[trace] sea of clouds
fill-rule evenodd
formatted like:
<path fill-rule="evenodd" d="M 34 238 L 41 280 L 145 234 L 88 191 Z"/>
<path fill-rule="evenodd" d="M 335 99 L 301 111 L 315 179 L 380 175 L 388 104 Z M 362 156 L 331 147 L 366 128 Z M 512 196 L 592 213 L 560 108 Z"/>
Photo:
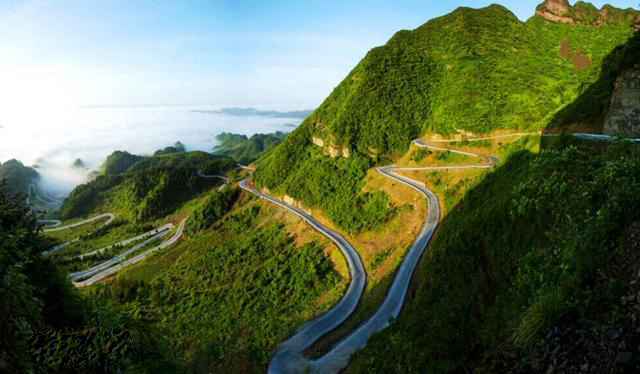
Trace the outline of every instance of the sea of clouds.
<path fill-rule="evenodd" d="M 215 136 L 223 131 L 248 135 L 281 131 L 288 132 L 301 122 L 301 118 L 276 118 L 261 116 L 237 116 L 206 112 L 220 107 L 190 106 L 175 107 L 114 107 L 80 108 L 64 113 L 53 113 L 49 119 L 46 113 L 40 113 L 36 116 L 27 116 L 31 121 L 22 122 L 18 120 L 0 122 L 0 163 L 14 158 L 29 166 L 36 165 L 41 176 L 41 188 L 54 196 L 63 197 L 76 186 L 86 181 L 90 171 L 98 169 L 107 156 L 116 150 L 145 155 L 180 141 L 190 150 L 210 151 L 217 143 Z M 79 158 L 85 163 L 86 169 L 71 167 L 72 163 Z"/>

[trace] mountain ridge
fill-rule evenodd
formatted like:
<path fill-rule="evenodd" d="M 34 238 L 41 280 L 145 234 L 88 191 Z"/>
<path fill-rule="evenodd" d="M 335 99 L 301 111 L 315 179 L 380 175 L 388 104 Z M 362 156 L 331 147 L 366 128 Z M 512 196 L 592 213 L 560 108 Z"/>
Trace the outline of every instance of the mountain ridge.
<path fill-rule="evenodd" d="M 601 9 L 597 9 L 594 5 L 588 2 L 580 1 L 571 6 L 568 0 L 547 0 L 537 6 L 535 14 L 549 21 L 570 24 L 584 24 L 600 26 L 613 23 L 625 24 L 630 26 L 640 21 L 640 12 L 632 8 L 623 9 L 615 7 L 609 4 L 603 5 Z"/>
<path fill-rule="evenodd" d="M 481 9 L 459 8 L 447 15 L 433 19 L 412 31 L 400 30 L 384 45 L 371 50 L 311 115 L 279 145 L 259 159 L 254 177 L 256 185 L 290 196 L 308 206 L 337 210 L 333 220 L 347 222 L 341 216 L 352 209 L 351 202 L 361 199 L 356 188 L 343 203 L 330 196 L 344 184 L 358 185 L 364 174 L 354 175 L 354 180 L 310 184 L 320 164 L 325 164 L 335 172 L 344 174 L 350 165 L 362 164 L 377 165 L 388 163 L 406 151 L 411 141 L 425 134 L 466 137 L 498 131 L 546 131 L 552 127 L 558 132 L 576 128 L 598 133 L 602 132 L 617 74 L 632 60 L 633 53 L 611 53 L 635 34 L 627 24 L 573 25 L 550 22 L 536 15 L 523 23 L 507 8 L 495 4 Z M 579 96 L 585 105 L 571 107 Z M 598 90 L 588 91 L 597 82 Z M 577 115 L 581 111 L 590 115 Z"/>

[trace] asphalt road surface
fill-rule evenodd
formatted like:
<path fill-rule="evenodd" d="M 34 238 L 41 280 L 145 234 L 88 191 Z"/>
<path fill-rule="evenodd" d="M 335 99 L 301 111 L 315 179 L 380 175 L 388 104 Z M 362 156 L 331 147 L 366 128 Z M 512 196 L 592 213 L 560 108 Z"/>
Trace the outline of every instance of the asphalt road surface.
<path fill-rule="evenodd" d="M 270 363 L 268 373 L 293 373 L 304 372 L 308 366 L 308 361 L 303 355 L 303 351 L 320 338 L 340 325 L 356 308 L 366 284 L 366 273 L 359 255 L 343 237 L 319 223 L 310 216 L 299 209 L 285 203 L 261 192 L 249 186 L 246 179 L 240 182 L 240 187 L 245 190 L 288 210 L 301 218 L 316 230 L 334 242 L 342 252 L 349 266 L 351 281 L 343 297 L 328 311 L 308 322 L 289 338 L 278 345 L 275 355 Z"/>
<path fill-rule="evenodd" d="M 91 285 L 117 272 L 127 266 L 140 262 L 150 255 L 173 244 L 182 236 L 187 219 L 185 217 L 180 223 L 176 231 L 172 237 L 158 245 L 135 256 L 109 267 L 94 274 L 88 278 L 72 282 L 77 287 L 83 287 Z M 164 231 L 147 240 L 149 241 L 164 235 L 169 231 Z M 134 252 L 133 248 L 130 253 Z M 142 246 L 143 244 L 138 245 Z"/>
<path fill-rule="evenodd" d="M 395 319 L 401 311 L 412 275 L 420 258 L 432 237 L 439 221 L 440 207 L 436 195 L 421 183 L 396 173 L 396 171 L 465 169 L 489 169 L 501 160 L 496 156 L 457 150 L 435 145 L 429 140 L 415 140 L 417 146 L 437 151 L 447 151 L 483 159 L 486 163 L 465 165 L 414 167 L 408 168 L 397 166 L 389 166 L 377 168 L 378 172 L 415 190 L 424 196 L 428 203 L 428 212 L 421 230 L 402 262 L 383 302 L 373 315 L 357 328 L 335 345 L 322 357 L 312 360 L 304 357 L 303 352 L 320 338 L 334 329 L 347 319 L 355 309 L 359 301 L 366 282 L 366 273 L 357 252 L 338 234 L 321 225 L 311 217 L 299 209 L 254 189 L 244 179 L 240 184 L 241 188 L 286 209 L 302 218 L 315 229 L 336 243 L 348 261 L 351 277 L 351 283 L 342 299 L 324 314 L 308 322 L 293 335 L 278 345 L 268 370 L 269 374 L 292 373 L 336 373 L 347 366 L 350 358 L 356 351 L 364 347 L 371 335 L 387 327 L 390 320 Z M 521 136 L 530 134 L 509 134 L 498 137 Z M 467 139 L 471 141 L 486 140 L 490 138 Z M 436 142 L 453 142 L 456 140 L 438 140 Z"/>

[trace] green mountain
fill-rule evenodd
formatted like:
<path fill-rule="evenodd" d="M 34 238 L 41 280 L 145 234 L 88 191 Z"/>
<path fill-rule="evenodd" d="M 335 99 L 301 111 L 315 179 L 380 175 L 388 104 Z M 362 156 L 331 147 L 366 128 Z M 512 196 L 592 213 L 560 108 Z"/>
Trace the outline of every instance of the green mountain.
<path fill-rule="evenodd" d="M 172 146 L 165 147 L 165 148 L 161 150 L 158 150 L 153 154 L 157 156 L 165 154 L 178 153 L 186 152 L 186 149 L 184 145 L 179 141 Z"/>
<path fill-rule="evenodd" d="M 460 8 L 450 14 L 430 21 L 415 30 L 398 32 L 383 46 L 372 49 L 327 98 L 283 143 L 259 161 L 255 177 L 257 184 L 293 197 L 312 207 L 321 207 L 337 225 L 347 228 L 359 227 L 347 213 L 368 204 L 368 198 L 357 195 L 358 186 L 364 176 L 357 165 L 364 165 L 365 170 L 407 150 L 412 140 L 423 134 L 466 135 L 483 134 L 502 129 L 529 131 L 555 131 L 572 128 L 601 132 L 615 81 L 620 72 L 635 63 L 637 54 L 618 50 L 633 34 L 632 21 L 613 18 L 599 26 L 551 22 L 538 15 L 522 23 L 507 9 L 497 4 L 480 9 Z M 577 9 L 582 17 L 585 4 L 581 4 Z M 336 174 L 345 176 L 334 181 L 331 176 Z"/>
<path fill-rule="evenodd" d="M 31 167 L 25 166 L 18 160 L 12 159 L 0 165 L 0 181 L 6 183 L 9 191 L 15 194 L 28 194 L 29 185 L 34 182 L 40 177 L 37 171 Z"/>
<path fill-rule="evenodd" d="M 125 151 L 115 151 L 107 157 L 106 161 L 103 164 L 100 169 L 102 174 L 107 175 L 117 174 L 125 171 L 132 165 L 143 158 L 143 157 L 131 154 Z"/>
<path fill-rule="evenodd" d="M 74 189 L 63 203 L 59 214 L 64 220 L 93 213 L 114 212 L 121 218 L 141 223 L 161 218 L 174 211 L 185 202 L 212 188 L 212 182 L 197 175 L 199 170 L 209 174 L 222 174 L 235 168 L 235 163 L 232 159 L 222 156 L 215 156 L 202 152 L 182 152 L 165 154 L 161 153 L 154 156 L 139 156 L 120 151 L 117 151 L 109 155 L 101 168 L 102 173 L 93 180 Z"/>
<path fill-rule="evenodd" d="M 494 171 L 479 179 L 444 217 L 416 274 L 413 291 L 406 306 L 390 327 L 372 338 L 365 349 L 357 353 L 346 372 L 390 373 L 459 372 L 637 372 L 640 368 L 636 350 L 640 341 L 637 282 L 640 260 L 637 238 L 640 219 L 640 184 L 640 146 L 630 142 L 598 143 L 562 137 L 543 139 L 540 153 L 522 151 L 514 153 Z M 636 34 L 603 58 L 596 80 L 583 88 L 539 129 L 551 132 L 570 124 L 572 128 L 601 128 L 608 116 L 619 109 L 608 103 L 620 95 L 637 95 L 624 80 L 636 73 L 640 54 L 640 36 Z M 537 10 L 550 8 L 564 20 L 539 14 L 524 25 L 563 29 L 567 34 L 591 27 L 607 37 L 608 28 L 628 27 L 637 20 L 637 11 L 606 8 L 587 18 L 585 10 L 593 7 L 581 2 L 563 12 L 553 5 L 567 5 L 567 1 L 548 1 Z M 562 44 L 557 52 L 564 59 L 568 52 Z"/>
<path fill-rule="evenodd" d="M 638 291 L 634 281 L 640 265 L 632 239 L 637 232 L 640 148 L 633 144 L 596 145 L 563 139 L 557 142 L 543 142 L 542 153 L 517 152 L 494 172 L 473 181 L 445 217 L 415 278 L 416 287 L 398 320 L 372 340 L 350 366 L 348 372 L 536 372 L 557 369 L 563 359 L 573 368 L 596 365 L 598 360 L 619 370 L 638 367 L 637 361 L 629 361 L 629 346 L 638 347 L 636 303 L 626 301 Z M 310 207 L 321 209 L 339 228 L 354 232 L 384 222 L 390 208 L 382 191 L 375 198 L 380 200 L 369 223 L 358 225 L 355 216 L 363 217 L 373 197 L 361 193 L 369 167 L 394 162 L 418 136 L 470 137 L 500 130 L 542 132 L 580 131 L 602 133 L 610 115 L 633 107 L 637 112 L 637 83 L 623 81 L 636 77 L 640 51 L 640 39 L 631 26 L 640 19 L 638 11 L 605 7 L 593 14 L 590 4 L 550 0 L 538 7 L 538 14 L 523 23 L 498 4 L 482 9 L 461 8 L 448 15 L 430 21 L 416 30 L 398 32 L 386 45 L 371 50 L 334 91 L 283 143 L 258 161 L 254 182 L 274 193 L 288 195 Z M 460 193 L 460 184 L 448 185 L 443 175 L 424 181 L 445 191 L 443 200 Z M 623 337 L 604 344 L 608 328 Z M 560 332 L 576 336 L 573 343 L 560 340 Z"/>
<path fill-rule="evenodd" d="M 282 132 L 265 134 L 255 134 L 250 137 L 243 135 L 228 133 L 217 134 L 216 138 L 220 143 L 214 149 L 212 153 L 232 157 L 240 163 L 247 165 L 259 158 L 262 154 L 269 151 L 279 144 L 287 134 Z"/>

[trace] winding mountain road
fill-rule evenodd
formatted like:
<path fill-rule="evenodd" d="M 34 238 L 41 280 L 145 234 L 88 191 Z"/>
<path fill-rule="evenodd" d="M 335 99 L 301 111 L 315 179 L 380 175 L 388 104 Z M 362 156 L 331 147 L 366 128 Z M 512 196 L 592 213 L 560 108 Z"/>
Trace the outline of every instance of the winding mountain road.
<path fill-rule="evenodd" d="M 101 226 L 103 227 L 108 225 L 115 219 L 115 215 L 112 213 L 104 213 L 76 223 L 63 226 L 59 226 L 61 223 L 57 220 L 53 220 L 39 221 L 40 223 L 45 222 L 56 222 L 57 227 L 45 228 L 44 227 L 43 232 L 52 232 L 75 228 L 104 218 L 108 218 L 106 222 Z M 71 244 L 80 240 L 79 237 L 66 242 L 55 246 L 48 250 L 41 252 L 43 256 L 58 252 L 66 247 Z"/>
<path fill-rule="evenodd" d="M 485 163 L 477 164 L 442 166 L 411 167 L 391 166 L 380 167 L 376 169 L 380 174 L 399 182 L 419 192 L 428 201 L 428 212 L 420 232 L 408 251 L 399 268 L 383 302 L 376 312 L 355 330 L 332 347 L 332 349 L 323 356 L 309 362 L 309 370 L 314 373 L 336 373 L 347 366 L 350 358 L 356 351 L 365 347 L 367 341 L 373 334 L 382 330 L 388 326 L 391 320 L 397 318 L 402 308 L 413 273 L 422 255 L 429 243 L 439 222 L 440 214 L 440 206 L 436 195 L 422 183 L 395 173 L 397 171 L 424 171 L 432 170 L 437 171 L 457 169 L 488 169 L 493 167 L 501 160 L 496 156 L 458 150 L 429 144 L 430 140 L 426 139 L 418 139 L 413 142 L 416 146 L 430 149 L 436 151 L 445 151 L 483 159 Z M 470 139 L 467 141 L 488 140 L 484 139 Z M 515 134 L 511 136 L 522 136 L 522 134 Z"/>
<path fill-rule="evenodd" d="M 156 246 L 137 255 L 131 258 L 118 263 L 109 267 L 96 273 L 92 272 L 93 275 L 86 279 L 76 281 L 76 280 L 73 281 L 74 286 L 79 287 L 83 287 L 91 285 L 117 272 L 123 268 L 141 261 L 150 255 L 175 243 L 182 236 L 188 216 L 180 222 L 176 231 L 172 237 Z M 152 240 L 165 235 L 169 232 L 168 230 L 159 233 L 128 251 L 127 254 L 134 252 L 145 245 Z M 87 273 L 74 277 L 74 279 L 82 279 L 90 274 Z M 121 254 L 119 259 L 125 258 L 126 254 Z"/>
<path fill-rule="evenodd" d="M 269 365 L 269 373 L 279 373 L 304 372 L 308 365 L 308 361 L 301 353 L 320 338 L 340 325 L 356 308 L 364 289 L 366 282 L 366 273 L 359 255 L 343 237 L 322 225 L 310 216 L 299 209 L 263 193 L 249 186 L 247 179 L 240 181 L 240 188 L 247 191 L 288 210 L 301 218 L 316 230 L 327 237 L 336 244 L 343 254 L 349 267 L 351 281 L 343 297 L 330 309 L 322 315 L 313 319 L 301 327 L 295 334 L 285 341 L 279 344 L 275 355 Z"/>
<path fill-rule="evenodd" d="M 104 226 L 108 225 L 115 219 L 115 215 L 112 213 L 104 213 L 79 222 L 63 226 L 56 227 L 52 228 L 47 228 L 43 229 L 43 232 L 51 232 L 58 231 L 75 228 L 83 225 L 89 223 L 105 218 L 109 219 L 102 225 Z"/>
<path fill-rule="evenodd" d="M 175 226 L 172 224 L 166 224 L 161 230 L 157 229 L 155 231 L 152 235 L 146 235 L 145 240 L 129 249 L 101 263 L 83 271 L 73 272 L 68 275 L 73 281 L 77 280 L 87 278 L 98 273 L 103 270 L 115 264 L 130 254 L 133 253 L 146 245 L 150 242 L 158 238 L 165 236 Z M 76 257 L 81 259 L 90 256 L 89 254 Z M 129 239 L 125 242 L 130 243 L 135 240 Z"/>
<path fill-rule="evenodd" d="M 398 316 L 403 305 L 412 275 L 438 224 L 440 216 L 440 207 L 436 195 L 422 183 L 396 173 L 398 171 L 470 169 L 490 169 L 501 160 L 496 156 L 438 146 L 430 143 L 451 143 L 457 140 L 431 139 L 418 139 L 413 142 L 416 146 L 438 151 L 447 151 L 473 157 L 481 158 L 486 163 L 461 165 L 413 167 L 390 166 L 380 167 L 375 169 L 381 174 L 415 190 L 425 197 L 428 203 L 428 212 L 421 230 L 402 262 L 382 304 L 365 322 L 336 344 L 322 357 L 312 360 L 304 357 L 303 352 L 320 338 L 334 329 L 349 317 L 356 307 L 363 292 L 366 281 L 366 273 L 357 253 L 342 237 L 320 224 L 301 210 L 263 193 L 249 186 L 246 179 L 239 184 L 241 188 L 286 209 L 302 218 L 315 229 L 336 243 L 345 256 L 350 269 L 351 279 L 350 285 L 342 299 L 324 314 L 310 321 L 285 341 L 279 344 L 268 368 L 269 374 L 294 373 L 336 373 L 346 367 L 351 356 L 358 350 L 364 347 L 370 336 L 388 326 L 390 321 Z M 487 138 L 467 139 L 468 142 L 529 135 L 531 133 L 518 133 Z"/>
<path fill-rule="evenodd" d="M 201 170 L 197 170 L 197 175 L 203 178 L 212 179 L 218 179 L 223 180 L 224 183 L 219 187 L 218 186 L 218 191 L 222 190 L 225 187 L 230 183 L 230 181 L 227 177 L 219 175 L 205 175 Z"/>
<path fill-rule="evenodd" d="M 167 235 L 175 226 L 173 223 L 168 223 L 155 229 L 112 245 L 105 247 L 74 257 L 80 260 L 102 253 L 117 246 L 124 246 L 139 240 L 144 240 L 131 248 L 99 264 L 84 270 L 70 273 L 69 276 L 76 287 L 83 287 L 91 285 L 115 273 L 125 267 L 141 261 L 151 254 L 157 251 L 165 248 L 173 244 L 182 236 L 188 216 L 180 222 L 176 231 L 172 237 L 156 246 L 141 253 L 131 258 L 125 259 L 130 255 L 141 249 L 154 240 L 158 239 Z M 45 232 L 56 231 L 74 228 L 103 218 L 108 216 L 108 220 L 104 225 L 110 224 L 115 218 L 114 213 L 105 213 L 77 223 L 53 228 L 44 229 Z M 229 179 L 220 175 L 206 175 L 200 170 L 197 171 L 198 176 L 211 179 L 220 179 L 225 182 L 218 190 L 223 188 L 230 183 Z M 62 249 L 71 243 L 79 240 L 79 237 L 74 240 L 64 243 L 44 252 L 43 255 L 56 252 Z"/>
<path fill-rule="evenodd" d="M 135 237 L 130 238 L 114 244 L 83 254 L 73 257 L 81 260 L 87 258 L 111 249 L 117 246 L 125 246 L 133 242 L 140 240 L 145 239 L 151 236 L 154 236 L 159 233 L 164 232 L 171 229 L 176 226 L 172 223 L 168 223 L 157 228 L 144 233 Z"/>

